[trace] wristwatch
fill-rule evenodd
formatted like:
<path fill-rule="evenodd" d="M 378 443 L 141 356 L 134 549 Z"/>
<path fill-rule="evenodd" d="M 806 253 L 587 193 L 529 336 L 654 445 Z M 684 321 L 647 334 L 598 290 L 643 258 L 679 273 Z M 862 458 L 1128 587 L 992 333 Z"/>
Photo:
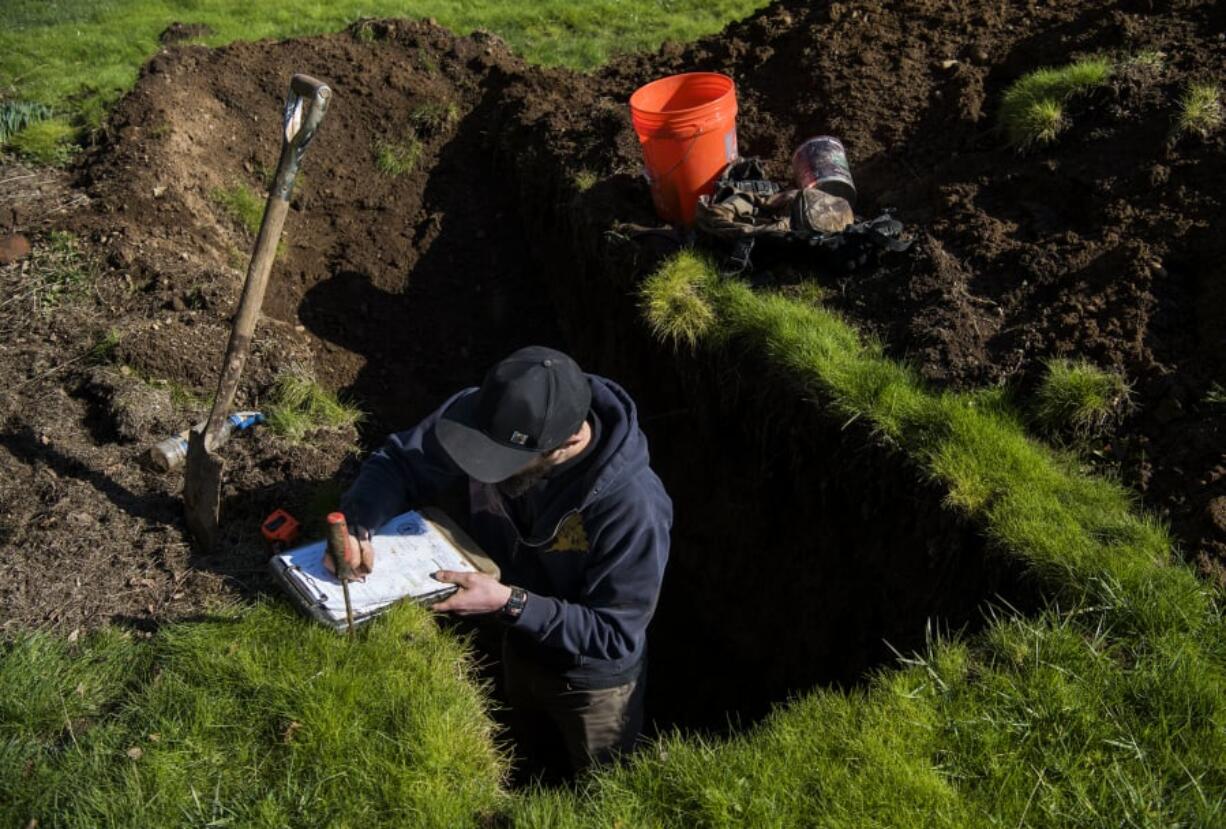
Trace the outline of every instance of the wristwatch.
<path fill-rule="evenodd" d="M 513 621 L 519 618 L 523 611 L 526 604 L 527 594 L 525 590 L 519 587 L 514 586 L 510 586 L 511 594 L 504 606 L 500 610 L 500 615 L 504 620 Z"/>

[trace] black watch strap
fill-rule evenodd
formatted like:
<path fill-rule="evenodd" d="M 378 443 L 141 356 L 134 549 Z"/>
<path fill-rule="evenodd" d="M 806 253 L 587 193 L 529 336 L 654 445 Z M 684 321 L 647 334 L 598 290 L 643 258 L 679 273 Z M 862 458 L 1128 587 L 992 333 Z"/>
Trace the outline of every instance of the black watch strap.
<path fill-rule="evenodd" d="M 519 587 L 510 586 L 511 594 L 506 603 L 500 610 L 500 614 L 502 618 L 509 621 L 513 621 L 519 618 L 526 604 L 527 594 L 525 590 Z"/>

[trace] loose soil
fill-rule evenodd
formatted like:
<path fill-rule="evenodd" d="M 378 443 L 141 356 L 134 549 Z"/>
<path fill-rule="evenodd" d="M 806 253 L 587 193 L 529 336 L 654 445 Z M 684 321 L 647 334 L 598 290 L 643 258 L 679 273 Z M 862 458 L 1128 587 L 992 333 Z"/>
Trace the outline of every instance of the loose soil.
<path fill-rule="evenodd" d="M 280 505 L 312 524 L 333 505 L 361 458 L 388 431 L 410 425 L 512 348 L 535 341 L 575 349 L 588 367 L 617 376 L 639 400 L 658 464 L 679 506 L 674 562 L 653 641 L 662 687 L 705 681 L 708 700 L 656 699 L 666 721 L 712 725 L 730 709 L 752 717 L 806 683 L 852 681 L 896 647 L 921 643 L 928 615 L 969 625 L 985 596 L 1026 594 L 1015 577 L 903 467 L 839 425 L 809 427 L 805 407 L 719 409 L 719 371 L 653 347 L 633 320 L 632 285 L 669 246 L 627 239 L 625 225 L 655 225 L 624 100 L 638 83 L 676 70 L 721 69 L 738 80 L 740 146 L 783 180 L 792 148 L 814 133 L 844 138 L 867 216 L 892 207 L 918 242 L 911 253 L 864 275 L 816 274 L 833 305 L 939 386 L 961 389 L 1007 383 L 1024 407 L 1048 356 L 1077 355 L 1125 372 L 1135 388 L 1136 410 L 1113 433 L 1083 449 L 1086 460 L 1134 485 L 1148 506 L 1168 516 L 1190 559 L 1221 582 L 1226 561 L 1226 437 L 1213 384 L 1226 385 L 1223 238 L 1210 230 L 1221 210 L 1225 138 L 1170 137 L 1177 97 L 1188 80 L 1226 76 L 1226 12 L 1215 3 L 978 3 L 780 3 L 708 40 L 621 59 L 594 76 L 526 67 L 490 34 L 458 38 L 426 22 L 368 21 L 335 36 L 224 47 L 171 46 L 151 60 L 93 148 L 68 175 L 0 165 L 0 233 L 21 232 L 35 243 L 34 257 L 1 267 L 0 344 L 0 606 L 6 631 L 53 626 L 69 631 L 117 620 L 145 630 L 267 589 L 258 521 Z M 226 538 L 210 555 L 193 554 L 183 533 L 178 476 L 153 474 L 138 462 L 147 445 L 203 416 L 253 240 L 215 196 L 239 185 L 260 193 L 278 155 L 280 101 L 295 70 L 328 79 L 337 99 L 306 158 L 239 404 L 259 407 L 278 371 L 301 366 L 369 412 L 358 432 L 321 431 L 294 445 L 262 430 L 227 445 Z M 993 120 L 1002 89 L 1025 71 L 1101 51 L 1119 58 L 1160 52 L 1069 107 L 1071 126 L 1053 147 L 1022 154 L 1005 146 Z M 53 229 L 77 234 L 81 278 L 54 295 L 27 290 Z M 694 602 L 695 585 L 729 603 L 731 583 L 763 612 L 737 625 Z M 416 141 L 420 152 L 414 171 L 392 178 L 376 165 L 381 145 Z M 687 624 L 694 618 L 718 620 L 698 647 Z M 776 659 L 777 632 L 798 645 Z"/>

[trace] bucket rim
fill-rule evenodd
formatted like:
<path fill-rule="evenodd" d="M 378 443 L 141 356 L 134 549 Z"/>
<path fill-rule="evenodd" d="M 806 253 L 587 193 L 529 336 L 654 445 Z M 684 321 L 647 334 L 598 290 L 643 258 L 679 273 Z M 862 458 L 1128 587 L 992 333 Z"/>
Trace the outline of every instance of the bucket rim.
<path fill-rule="evenodd" d="M 668 118 L 681 117 L 697 113 L 722 101 L 730 94 L 735 94 L 735 81 L 731 76 L 719 72 L 698 71 L 668 75 L 655 79 L 637 88 L 629 97 L 629 106 L 633 113 L 649 116 Z M 672 110 L 661 110 L 645 108 L 635 103 L 640 94 L 658 84 L 679 79 L 699 78 L 707 77 L 726 82 L 727 86 L 719 95 L 711 100 L 688 108 Z"/>

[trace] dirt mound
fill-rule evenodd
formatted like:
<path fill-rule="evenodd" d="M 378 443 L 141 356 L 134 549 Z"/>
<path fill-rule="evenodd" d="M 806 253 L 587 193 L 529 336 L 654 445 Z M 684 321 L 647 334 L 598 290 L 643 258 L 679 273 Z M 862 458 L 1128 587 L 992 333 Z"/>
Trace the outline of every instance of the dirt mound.
<path fill-rule="evenodd" d="M 297 446 L 262 430 L 227 445 L 226 537 L 211 556 L 192 553 L 183 534 L 178 475 L 157 476 L 139 463 L 146 446 L 200 419 L 211 394 L 254 235 L 233 203 L 245 194 L 259 207 L 279 150 L 280 112 L 290 74 L 299 70 L 327 78 L 336 91 L 335 103 L 306 158 L 238 403 L 259 408 L 278 372 L 303 367 L 363 405 L 368 443 L 414 422 L 459 387 L 479 381 L 486 366 L 507 350 L 532 342 L 560 345 L 553 313 L 520 250 L 518 206 L 494 176 L 483 149 L 492 124 L 488 92 L 521 71 L 521 64 L 491 35 L 460 38 L 427 23 L 365 21 L 350 32 L 302 41 L 168 49 L 148 63 L 134 91 L 116 108 L 98 148 L 79 165 L 73 204 L 92 198 L 92 207 L 50 225 L 76 234 L 63 243 L 76 286 L 40 315 L 18 301 L 6 304 L 4 325 L 23 329 L 3 367 L 5 425 L 0 440 L 4 558 L 0 595 L 8 624 L 75 626 L 127 620 L 139 626 L 205 611 L 217 599 L 265 588 L 258 524 L 273 508 L 284 507 L 308 522 L 333 506 L 354 467 L 358 443 L 353 432 L 319 433 Z M 52 212 L 26 199 L 30 216 L 14 220 L 36 240 L 35 258 L 55 245 L 36 218 Z M 380 167 L 384 152 L 396 153 L 396 170 Z M 3 272 L 17 286 L 24 275 L 15 264 Z"/>
<path fill-rule="evenodd" d="M 598 170 L 619 183 L 602 206 L 624 222 L 653 224 L 638 173 L 637 146 L 624 118 L 597 118 L 585 134 L 574 136 L 563 127 L 599 101 L 623 102 L 637 85 L 665 73 L 700 69 L 728 72 L 738 81 L 740 152 L 763 157 L 773 178 L 788 179 L 790 154 L 805 137 L 826 133 L 841 136 L 848 150 L 865 217 L 892 209 L 919 241 L 910 255 L 863 276 L 819 275 L 832 304 L 938 385 L 961 389 L 1004 384 L 1015 390 L 1024 410 L 1049 357 L 1078 356 L 1124 373 L 1133 385 L 1138 406 L 1122 428 L 1089 448 L 1089 461 L 1135 486 L 1151 507 L 1170 519 L 1188 554 L 1208 576 L 1226 585 L 1226 528 L 1209 506 L 1226 492 L 1226 430 L 1221 390 L 1226 384 L 1226 309 L 1223 266 L 1226 242 L 1214 229 L 1224 209 L 1226 132 L 1203 138 L 1173 134 L 1180 96 L 1190 82 L 1222 77 L 1226 68 L 1226 9 L 1214 2 L 1027 4 L 874 2 L 817 4 L 779 3 L 703 42 L 621 61 L 602 72 L 598 96 L 557 96 L 538 86 L 520 114 L 570 138 L 570 146 L 553 150 L 564 165 Z M 1016 78 L 1039 67 L 1061 65 L 1087 55 L 1107 55 L 1116 66 L 1109 84 L 1068 104 L 1069 128 L 1049 147 L 1022 153 L 1008 146 L 996 123 L 1001 94 Z M 786 268 L 771 275 L 782 281 L 797 277 Z"/>
<path fill-rule="evenodd" d="M 776 8 L 680 55 L 672 66 L 716 66 L 735 71 L 776 133 L 762 141 L 749 131 L 743 151 L 768 157 L 782 177 L 789 151 L 806 136 L 827 131 L 845 138 L 861 194 L 862 214 L 893 207 L 921 241 L 913 256 L 864 278 L 828 279 L 836 305 L 938 384 L 961 388 L 1006 383 L 1016 386 L 1022 406 L 1043 372 L 1042 358 L 1075 355 L 1123 372 L 1135 386 L 1138 411 L 1117 435 L 1092 448 L 1102 466 L 1117 471 L 1170 519 L 1192 555 L 1220 582 L 1226 557 L 1226 526 L 1213 523 L 1207 505 L 1226 492 L 1226 415 L 1213 390 L 1226 384 L 1226 240 L 1214 230 L 1226 206 L 1226 135 L 1172 137 L 1180 98 L 1188 83 L 1226 75 L 1226 9 L 1214 2 L 1030 4 L 1020 9 L 985 3 L 879 3 Z M 1069 129 L 1049 148 L 1023 154 L 1005 146 L 995 122 L 1002 91 L 1022 73 L 1092 54 L 1110 55 L 1118 66 L 1109 85 L 1069 105 Z"/>

